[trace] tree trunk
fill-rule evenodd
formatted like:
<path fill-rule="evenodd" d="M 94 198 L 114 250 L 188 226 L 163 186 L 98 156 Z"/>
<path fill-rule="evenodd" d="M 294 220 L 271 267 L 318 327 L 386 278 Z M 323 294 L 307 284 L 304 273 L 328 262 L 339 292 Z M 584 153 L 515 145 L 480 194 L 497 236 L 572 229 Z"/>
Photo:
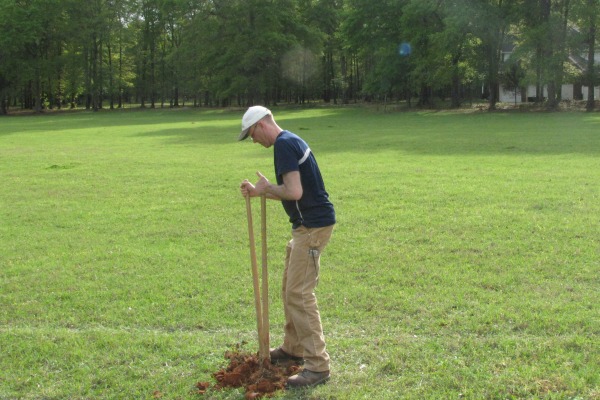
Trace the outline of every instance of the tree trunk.
<path fill-rule="evenodd" d="M 557 108 L 556 85 L 556 83 L 553 78 L 551 81 L 549 81 L 547 86 L 548 96 L 547 108 L 550 110 L 553 110 Z"/>
<path fill-rule="evenodd" d="M 451 99 L 451 108 L 459 108 L 461 104 L 461 96 L 460 92 L 461 86 L 461 81 L 458 64 L 461 57 L 457 56 L 452 60 L 453 68 L 452 76 Z"/>
<path fill-rule="evenodd" d="M 341 92 L 342 100 L 342 104 L 348 104 L 348 85 L 347 66 L 347 62 L 346 58 L 343 54 L 340 58 L 340 71 L 342 79 L 342 85 Z"/>
<path fill-rule="evenodd" d="M 107 50 L 109 74 L 109 86 L 108 90 L 109 100 L 109 107 L 111 110 L 114 109 L 114 85 L 113 72 L 111 44 L 108 41 L 107 46 Z"/>
<path fill-rule="evenodd" d="M 118 107 L 119 109 L 123 108 L 123 54 L 122 43 L 122 39 L 120 36 L 119 43 L 119 80 L 118 87 L 119 85 L 118 92 Z"/>
<path fill-rule="evenodd" d="M 91 83 L 92 81 L 91 90 L 91 105 L 93 112 L 98 110 L 98 75 L 98 43 L 95 34 L 92 40 L 92 48 L 91 71 Z"/>
<path fill-rule="evenodd" d="M 102 58 L 103 54 L 102 49 L 103 44 L 102 43 L 102 38 L 100 38 L 98 42 L 98 59 L 97 61 L 98 65 L 97 67 L 98 83 L 96 86 L 96 92 L 97 104 L 96 102 L 97 109 L 103 109 L 103 86 L 104 88 L 103 80 L 104 78 L 103 73 L 102 62 L 103 64 Z"/>
<path fill-rule="evenodd" d="M 595 86 L 595 52 L 596 36 L 597 24 L 596 0 L 586 0 L 590 10 L 589 21 L 590 23 L 588 35 L 588 51 L 587 70 L 588 92 L 588 98 L 586 104 L 586 111 L 593 111 L 595 108 L 595 96 L 594 92 Z"/>
<path fill-rule="evenodd" d="M 41 79 L 38 72 L 37 74 L 36 72 L 36 76 L 34 84 L 34 111 L 37 113 L 41 113 L 42 109 L 42 106 Z"/>
<path fill-rule="evenodd" d="M 488 110 L 491 111 L 495 110 L 496 106 L 499 96 L 498 91 L 499 93 L 499 84 L 497 79 L 497 77 L 495 81 L 491 81 L 488 86 L 489 93 Z"/>
<path fill-rule="evenodd" d="M 333 57 L 331 49 L 327 49 L 323 58 L 324 68 L 324 75 L 323 73 L 324 82 L 323 101 L 326 103 L 330 103 L 332 98 L 332 91 L 333 69 Z"/>
<path fill-rule="evenodd" d="M 431 96 L 432 95 L 432 91 L 431 87 L 424 84 L 422 84 L 421 87 L 419 99 L 418 104 L 418 106 L 423 107 L 432 108 L 433 104 Z"/>
<path fill-rule="evenodd" d="M 8 101 L 6 98 L 2 97 L 1 99 L 0 97 L 0 115 L 7 115 L 8 113 Z"/>

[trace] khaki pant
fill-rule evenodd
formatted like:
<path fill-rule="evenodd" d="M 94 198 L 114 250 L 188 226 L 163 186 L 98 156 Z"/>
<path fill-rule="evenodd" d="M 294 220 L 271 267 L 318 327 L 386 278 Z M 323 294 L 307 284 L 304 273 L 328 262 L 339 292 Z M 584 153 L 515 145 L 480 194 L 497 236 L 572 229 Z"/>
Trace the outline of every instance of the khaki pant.
<path fill-rule="evenodd" d="M 284 340 L 282 348 L 287 353 L 295 356 L 304 357 L 306 369 L 316 372 L 320 372 L 330 370 L 330 359 L 325 347 L 325 343 L 321 321 L 314 290 L 318 282 L 321 253 L 329 241 L 333 230 L 333 226 L 318 228 L 308 228 L 301 226 L 292 231 L 292 240 L 288 243 L 287 248 L 283 278 L 282 295 L 286 320 Z"/>

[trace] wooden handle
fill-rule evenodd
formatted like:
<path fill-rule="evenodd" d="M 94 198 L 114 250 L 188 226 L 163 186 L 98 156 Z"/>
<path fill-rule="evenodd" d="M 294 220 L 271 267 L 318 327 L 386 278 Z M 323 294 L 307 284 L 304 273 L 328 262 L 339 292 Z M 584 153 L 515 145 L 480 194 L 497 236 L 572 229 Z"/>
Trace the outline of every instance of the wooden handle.
<path fill-rule="evenodd" d="M 268 278 L 267 255 L 267 250 L 266 209 L 266 195 L 261 195 L 261 231 L 262 253 L 262 333 L 263 349 L 266 349 L 267 353 L 262 360 L 270 358 L 269 349 L 270 351 L 269 342 L 270 331 L 269 322 L 269 301 Z"/>
<path fill-rule="evenodd" d="M 263 319 L 262 318 L 260 292 L 258 270 L 253 225 L 251 205 L 250 197 L 246 195 L 246 205 L 248 225 L 249 239 L 253 281 L 255 306 L 256 312 L 258 337 L 259 339 L 259 359 L 264 360 L 265 352 L 268 356 L 269 349 L 264 349 Z"/>

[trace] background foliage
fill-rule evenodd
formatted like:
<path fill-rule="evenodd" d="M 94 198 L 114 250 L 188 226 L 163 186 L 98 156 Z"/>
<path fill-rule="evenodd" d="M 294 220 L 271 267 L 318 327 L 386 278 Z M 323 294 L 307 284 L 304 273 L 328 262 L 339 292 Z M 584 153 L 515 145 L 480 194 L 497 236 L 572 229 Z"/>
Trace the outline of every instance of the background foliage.
<path fill-rule="evenodd" d="M 598 0 L 200 0 L 0 0 L 0 112 L 5 113 L 12 107 L 40 110 L 44 108 L 84 106 L 89 109 L 122 107 L 127 102 L 149 107 L 190 105 L 220 106 L 319 100 L 344 103 L 359 100 L 417 99 L 419 104 L 430 107 L 436 98 L 449 98 L 455 108 L 467 99 L 486 97 L 494 109 L 499 84 L 506 73 L 512 85 L 535 84 L 537 88 L 548 87 L 548 106 L 555 107 L 564 77 L 593 87 L 597 81 L 593 63 L 599 8 Z M 503 63 L 503 51 L 515 44 L 519 47 L 518 66 L 524 73 L 517 73 L 515 64 Z M 569 59 L 578 58 L 582 60 L 577 71 L 566 71 Z M 411 53 L 398 51 L 403 42 L 411 45 Z"/>

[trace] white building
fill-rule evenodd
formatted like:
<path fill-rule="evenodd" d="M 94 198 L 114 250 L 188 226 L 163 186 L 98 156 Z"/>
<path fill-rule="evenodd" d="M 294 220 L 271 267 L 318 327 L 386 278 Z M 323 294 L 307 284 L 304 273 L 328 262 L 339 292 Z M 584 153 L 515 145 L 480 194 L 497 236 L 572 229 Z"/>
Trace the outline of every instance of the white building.
<path fill-rule="evenodd" d="M 512 90 L 505 90 L 502 85 L 500 85 L 499 96 L 499 101 L 509 103 L 520 103 L 526 101 L 533 101 L 536 95 L 536 86 L 531 85 L 518 91 L 515 98 L 515 92 Z M 589 87 L 580 85 L 568 84 L 563 84 L 561 87 L 561 100 L 588 100 Z M 600 101 L 600 87 L 596 86 L 594 89 L 594 98 Z M 547 99 L 547 87 L 543 87 L 543 97 Z"/>
<path fill-rule="evenodd" d="M 506 90 L 500 83 L 499 92 L 499 102 L 520 103 L 530 101 L 534 101 L 536 96 L 536 86 L 530 85 L 526 88 L 521 88 L 517 90 L 516 95 L 514 90 Z M 587 100 L 589 93 L 589 87 L 574 83 L 566 83 L 561 86 L 561 100 Z M 587 53 L 583 55 L 570 55 L 569 60 L 581 73 L 587 69 Z M 508 46 L 502 52 L 502 62 L 508 61 L 514 49 L 514 45 Z M 600 100 L 600 86 L 594 87 L 594 98 Z M 600 70 L 600 53 L 595 53 L 595 63 Z M 547 99 L 547 87 L 543 87 L 543 97 Z"/>

